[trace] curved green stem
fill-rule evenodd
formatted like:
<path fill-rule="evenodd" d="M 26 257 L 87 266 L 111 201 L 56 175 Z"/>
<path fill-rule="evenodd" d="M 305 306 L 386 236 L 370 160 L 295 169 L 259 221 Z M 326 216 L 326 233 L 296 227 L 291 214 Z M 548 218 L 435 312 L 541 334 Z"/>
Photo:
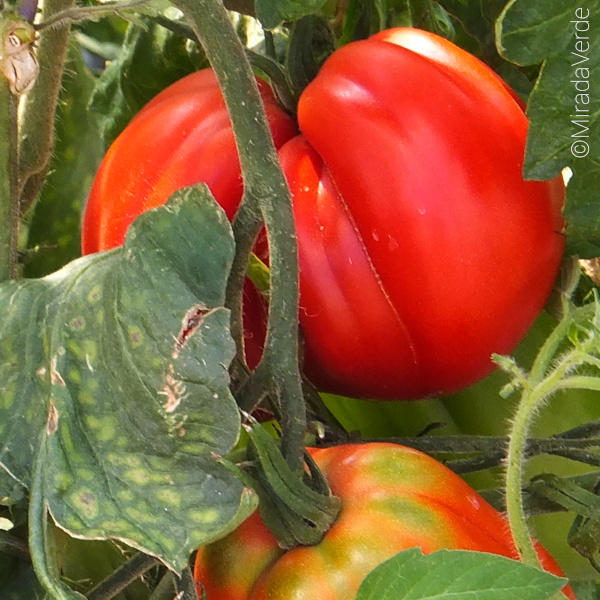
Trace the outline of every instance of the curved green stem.
<path fill-rule="evenodd" d="M 243 329 L 243 288 L 249 257 L 255 240 L 263 223 L 259 212 L 251 209 L 249 203 L 244 202 L 240 207 L 233 222 L 233 231 L 236 242 L 236 251 L 226 289 L 226 303 L 231 312 L 231 332 L 237 348 L 237 355 L 242 361 L 244 356 Z M 247 371 L 242 372 L 243 367 L 236 368 L 234 362 L 231 375 L 233 382 L 238 389 L 244 385 L 249 377 Z M 241 406 L 242 409 L 251 412 L 252 408 Z"/>
<path fill-rule="evenodd" d="M 528 528 L 523 504 L 522 489 L 524 476 L 525 452 L 530 427 L 534 416 L 548 396 L 556 390 L 556 384 L 562 374 L 555 373 L 555 375 L 533 390 L 525 390 L 512 423 L 507 454 L 506 485 L 506 499 L 507 512 L 516 547 L 522 562 L 538 567 L 540 566 Z"/>
<path fill-rule="evenodd" d="M 245 51 L 233 28 L 221 0 L 173 0 L 175 5 L 184 13 L 202 44 L 218 78 L 230 115 L 238 148 L 244 181 L 244 200 L 252 211 L 259 207 L 269 235 L 272 290 L 265 352 L 259 370 L 267 370 L 269 383 L 281 402 L 284 413 L 282 451 L 291 468 L 298 471 L 303 467 L 303 439 L 306 428 L 306 417 L 298 361 L 298 292 L 297 249 L 290 193 L 279 164 L 254 76 L 245 55 Z"/>

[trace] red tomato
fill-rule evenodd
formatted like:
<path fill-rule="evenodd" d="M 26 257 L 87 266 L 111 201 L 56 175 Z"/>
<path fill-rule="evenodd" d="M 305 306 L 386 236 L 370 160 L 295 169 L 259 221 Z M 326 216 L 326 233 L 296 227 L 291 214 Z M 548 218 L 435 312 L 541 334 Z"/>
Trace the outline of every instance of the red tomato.
<path fill-rule="evenodd" d="M 163 204 L 175 190 L 204 181 L 231 220 L 240 204 L 243 189 L 238 156 L 227 110 L 213 71 L 206 68 L 183 78 L 160 93 L 140 111 L 109 149 L 95 177 L 85 209 L 82 230 L 82 247 L 84 255 L 120 246 L 124 241 L 127 228 L 139 214 Z M 264 81 L 257 80 L 277 148 L 297 132 L 293 119 L 279 108 L 269 87 Z"/>
<path fill-rule="evenodd" d="M 386 443 L 344 445 L 325 449 L 309 449 L 327 479 L 333 494 L 341 498 L 342 508 L 336 521 L 319 544 L 286 552 L 281 549 L 256 512 L 236 530 L 223 539 L 200 549 L 195 562 L 195 581 L 204 586 L 207 600 L 288 600 L 292 598 L 317 598 L 324 600 L 352 600 L 365 576 L 379 564 L 402 550 L 419 546 L 426 554 L 442 548 L 472 550 L 497 554 L 516 559 L 517 553 L 505 517 L 491 506 L 458 476 L 436 460 L 414 449 Z M 537 551 L 545 569 L 562 577 L 562 572 L 550 555 L 538 543 Z M 564 591 L 570 599 L 576 598 L 569 586 Z"/>
<path fill-rule="evenodd" d="M 563 181 L 525 182 L 521 175 L 528 122 L 519 101 L 505 83 L 479 60 L 442 38 L 417 29 L 393 29 L 336 50 L 301 96 L 297 113 L 302 134 L 294 138 L 294 123 L 277 106 L 265 83 L 260 85 L 280 159 L 292 191 L 299 249 L 301 322 L 305 343 L 305 372 L 318 389 L 351 396 L 379 399 L 408 399 L 451 393 L 479 380 L 493 369 L 491 353 L 511 353 L 541 310 L 558 271 L 564 248 L 562 210 L 564 191 Z M 200 71 L 165 90 L 141 112 L 110 149 L 98 173 L 87 204 L 83 229 L 83 252 L 103 250 L 122 243 L 127 226 L 138 213 L 162 203 L 176 188 L 205 180 L 231 219 L 241 199 L 241 179 L 229 121 L 212 71 Z M 261 328 L 253 321 L 252 362 L 260 357 Z"/>
<path fill-rule="evenodd" d="M 497 75 L 471 55 L 436 35 L 412 29 L 395 29 L 336 50 L 303 93 L 297 110 L 301 135 L 284 145 L 279 154 L 293 194 L 299 243 L 302 308 L 300 316 L 306 345 L 306 373 L 319 388 L 349 395 L 382 398 L 413 398 L 450 393 L 474 383 L 492 370 L 491 353 L 511 353 L 542 309 L 559 268 L 564 248 L 562 210 L 564 191 L 563 181 L 525 182 L 521 176 L 528 121 L 517 101 Z"/>

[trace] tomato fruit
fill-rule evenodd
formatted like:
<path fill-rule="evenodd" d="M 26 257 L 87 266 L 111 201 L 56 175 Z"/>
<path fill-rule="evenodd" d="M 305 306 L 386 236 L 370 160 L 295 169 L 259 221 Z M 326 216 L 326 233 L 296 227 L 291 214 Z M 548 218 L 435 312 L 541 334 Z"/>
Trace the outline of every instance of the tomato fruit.
<path fill-rule="evenodd" d="M 84 255 L 109 249 L 123 244 L 128 226 L 141 213 L 164 204 L 170 195 L 178 189 L 204 181 L 231 220 L 240 204 L 243 189 L 239 163 L 233 133 L 225 104 L 213 70 L 205 69 L 187 76 L 167 88 L 150 101 L 135 117 L 108 150 L 96 175 L 85 208 L 82 230 L 82 248 Z M 295 123 L 277 104 L 270 88 L 264 81 L 257 80 L 276 145 L 280 146 L 297 132 Z"/>
<path fill-rule="evenodd" d="M 85 208 L 82 226 L 82 252 L 86 254 L 107 250 L 123 244 L 127 228 L 138 215 L 165 203 L 175 190 L 201 182 L 205 182 L 231 221 L 240 203 L 243 191 L 241 172 L 234 137 L 225 103 L 213 71 L 205 69 L 186 76 L 161 92 L 140 111 L 110 147 L 95 176 Z M 244 289 L 244 315 L 246 346 L 246 360 L 253 369 L 260 359 L 265 332 L 266 311 L 263 299 L 248 279 Z M 257 79 L 275 145 L 279 147 L 298 132 L 293 119 L 279 107 L 271 89 L 264 81 Z M 267 248 L 264 236 L 255 251 L 265 261 Z"/>
<path fill-rule="evenodd" d="M 305 349 L 305 374 L 322 391 L 373 399 L 411 399 L 452 393 L 477 381 L 493 370 L 492 353 L 510 354 L 540 312 L 553 285 L 564 250 L 562 210 L 565 187 L 560 179 L 547 182 L 524 181 L 521 176 L 528 123 L 520 101 L 500 78 L 476 58 L 436 35 L 413 29 L 392 29 L 335 50 L 300 97 L 298 111 L 299 136 L 290 117 L 278 108 L 266 83 L 259 83 L 273 134 L 293 196 L 300 269 L 300 317 Z M 204 180 L 231 219 L 243 192 L 237 157 L 227 114 L 212 71 L 202 71 L 175 83 L 143 109 L 110 149 L 94 181 L 83 220 L 83 251 L 87 253 L 110 248 L 123 242 L 126 227 L 139 213 L 164 202 L 174 189 Z M 252 339 L 254 361 L 258 360 L 261 335 Z"/>
<path fill-rule="evenodd" d="M 411 29 L 394 29 L 334 51 L 301 96 L 298 108 L 300 135 L 283 146 L 279 154 L 295 200 L 296 225 L 299 242 L 302 304 L 301 323 L 305 339 L 307 375 L 321 389 L 352 396 L 387 398 L 414 398 L 451 393 L 473 383 L 492 371 L 491 353 L 510 354 L 541 311 L 558 271 L 564 249 L 562 210 L 564 191 L 563 181 L 539 182 L 523 181 L 522 170 L 528 122 L 520 104 L 499 77 L 468 53 L 435 35 Z"/>
<path fill-rule="evenodd" d="M 425 554 L 442 548 L 481 551 L 517 558 L 517 553 L 504 516 L 493 508 L 457 475 L 436 460 L 416 450 L 388 443 L 368 443 L 309 450 L 329 482 L 333 494 L 341 498 L 342 506 L 336 521 L 319 544 L 283 552 L 256 512 L 237 529 L 221 540 L 199 549 L 195 563 L 194 576 L 197 583 L 203 585 L 207 600 L 286 600 L 293 598 L 319 598 L 325 600 L 352 600 L 365 576 L 379 564 L 403 549 L 420 546 Z M 545 569 L 559 575 L 563 573 L 550 555 L 538 543 L 537 552 Z M 563 589 L 570 599 L 575 598 L 570 587 Z"/>

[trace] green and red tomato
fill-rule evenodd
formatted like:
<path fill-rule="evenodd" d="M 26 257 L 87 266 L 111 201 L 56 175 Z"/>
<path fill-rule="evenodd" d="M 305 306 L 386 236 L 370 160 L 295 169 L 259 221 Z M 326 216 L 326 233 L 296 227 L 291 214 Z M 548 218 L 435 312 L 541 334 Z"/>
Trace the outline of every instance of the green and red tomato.
<path fill-rule="evenodd" d="M 381 563 L 402 550 L 419 546 L 425 554 L 444 548 L 488 552 L 516 559 L 518 555 L 505 517 L 493 508 L 457 475 L 432 458 L 416 450 L 388 443 L 343 445 L 309 450 L 328 481 L 333 494 L 341 499 L 341 509 L 337 519 L 320 543 L 287 551 L 281 549 L 256 512 L 237 529 L 221 540 L 199 549 L 195 564 L 195 579 L 209 600 L 288 600 L 292 598 L 317 598 L 325 600 L 352 600 L 365 576 Z M 560 568 L 544 548 L 537 544 L 536 549 L 543 568 L 561 576 Z M 570 599 L 575 599 L 568 586 L 564 591 Z"/>

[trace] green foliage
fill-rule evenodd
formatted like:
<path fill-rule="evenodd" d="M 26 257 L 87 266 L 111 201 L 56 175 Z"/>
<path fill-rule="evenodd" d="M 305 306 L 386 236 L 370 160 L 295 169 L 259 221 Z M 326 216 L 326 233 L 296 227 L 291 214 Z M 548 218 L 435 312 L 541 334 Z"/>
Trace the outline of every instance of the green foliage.
<path fill-rule="evenodd" d="M 284 21 L 296 21 L 305 16 L 313 14 L 319 10 L 324 5 L 327 0 L 255 0 L 255 7 L 256 16 L 265 29 L 274 29 Z"/>
<path fill-rule="evenodd" d="M 185 564 L 191 551 L 246 515 L 250 502 L 240 483 L 216 462 L 211 453 L 226 454 L 236 442 L 239 430 L 239 415 L 229 389 L 227 367 L 235 351 L 228 330 L 229 314 L 223 307 L 226 276 L 233 256 L 233 240 L 227 218 L 205 191 L 186 190 L 165 206 L 141 217 L 132 228 L 123 249 L 80 259 L 45 279 L 12 281 L 0 287 L 0 304 L 10 307 L 1 325 L 0 378 L 4 387 L 0 409 L 3 468 L 0 472 L 0 496 L 14 498 L 16 486 L 29 484 L 35 443 L 32 437 L 46 425 L 45 460 L 42 473 L 44 494 L 53 516 L 62 528 L 78 536 L 94 538 L 116 537 L 159 556 L 178 570 Z"/>
<path fill-rule="evenodd" d="M 201 47 L 151 20 L 169 3 L 159 0 L 146 9 L 127 9 L 128 22 L 116 17 L 76 24 L 61 96 L 51 168 L 35 212 L 29 216 L 27 248 L 39 246 L 41 251 L 26 256 L 25 276 L 46 278 L 21 280 L 0 286 L 0 498 L 4 517 L 27 503 L 39 432 L 46 430 L 41 488 L 53 517 L 69 533 L 58 533 L 64 555 L 55 557 L 63 578 L 99 580 L 120 563 L 120 551 L 109 542 L 89 538 L 115 538 L 159 556 L 174 569 L 181 569 L 197 546 L 226 532 L 247 514 L 254 500 L 212 454 L 227 455 L 237 440 L 240 418 L 229 388 L 227 368 L 233 354 L 223 290 L 233 252 L 231 233 L 224 217 L 202 193 L 189 192 L 137 222 L 124 249 L 72 262 L 79 254 L 79 218 L 91 178 L 104 150 L 147 101 L 175 80 L 208 64 Z M 532 178 L 553 178 L 567 165 L 572 171 L 565 211 L 568 251 L 588 257 L 600 254 L 599 155 L 600 93 L 590 92 L 588 132 L 572 123 L 577 90 L 573 81 L 578 59 L 594 78 L 600 68 L 600 8 L 595 1 L 482 0 L 349 0 L 334 30 L 344 43 L 391 25 L 411 24 L 440 33 L 482 58 L 527 100 L 531 125 L 525 171 Z M 495 600 L 547 598 L 561 583 L 552 576 L 495 556 L 442 552 L 424 557 L 411 550 L 388 562 L 366 579 L 358 599 L 429 598 L 434 594 Z M 505 435 L 517 398 L 501 399 L 497 393 L 507 378 L 500 371 L 478 384 L 449 398 L 412 403 L 380 404 L 329 397 L 326 402 L 348 429 L 360 429 L 363 436 L 417 435 L 433 423 L 444 423 L 443 434 Z M 557 501 L 568 491 L 567 508 L 575 511 L 584 499 L 569 540 L 585 556 L 595 558 L 598 533 L 593 482 L 580 488 L 560 478 L 538 479 L 537 493 Z M 534 424 L 535 435 L 550 435 L 599 416 L 598 391 L 562 390 L 554 402 L 540 408 L 541 419 Z M 280 26 L 278 41 L 287 40 L 290 23 L 324 10 L 331 16 L 335 2 L 323 0 L 255 0 L 256 15 L 267 30 Z M 33 569 L 16 555 L 0 554 L 0 600 L 49 600 Z M 517 353 L 517 361 L 527 369 L 555 323 L 543 314 Z M 590 8 L 589 52 L 577 52 L 574 10 Z M 544 470 L 571 476 L 579 466 L 536 456 L 528 473 Z M 107 69 L 94 74 L 82 63 L 81 47 L 109 60 Z M 589 133 L 589 154 L 578 158 L 572 153 L 575 132 Z M 600 598 L 598 583 L 591 581 L 574 586 L 580 600 Z M 118 600 L 144 599 L 150 591 L 141 582 L 135 593 L 117 596 Z M 255 261 L 251 271 L 269 288 L 269 270 Z M 574 520 L 564 512 L 539 532 L 544 541 L 557 522 Z M 497 485 L 497 475 L 487 472 L 475 481 Z M 468 584 L 459 590 L 460 574 Z"/>
<path fill-rule="evenodd" d="M 154 96 L 173 82 L 194 71 L 209 66 L 204 54 L 198 45 L 156 24 L 147 21 L 144 27 L 130 25 L 118 58 L 110 63 L 99 79 L 91 100 L 90 108 L 98 114 L 101 132 L 105 146 L 108 147 L 121 131 L 139 110 Z"/>
<path fill-rule="evenodd" d="M 439 598 L 451 598 L 455 600 L 538 600 L 546 600 L 559 590 L 565 582 L 555 576 L 504 557 L 490 554 L 455 550 L 441 550 L 425 556 L 419 549 L 411 549 L 400 553 L 379 566 L 368 575 L 359 589 L 357 600 L 423 600 Z"/>
<path fill-rule="evenodd" d="M 525 176 L 534 179 L 547 179 L 557 176 L 566 165 L 572 169 L 573 177 L 568 187 L 567 200 L 564 213 L 567 221 L 566 233 L 569 253 L 590 257 L 600 255 L 600 204 L 594 191 L 600 186 L 599 150 L 594 143 L 600 138 L 600 95 L 594 92 L 592 80 L 600 67 L 600 8 L 597 2 L 589 1 L 574 4 L 568 0 L 541 4 L 533 0 L 514 0 L 509 3 L 498 21 L 498 43 L 503 56 L 521 65 L 544 64 L 535 88 L 529 100 L 528 113 L 531 123 L 525 163 Z"/>

